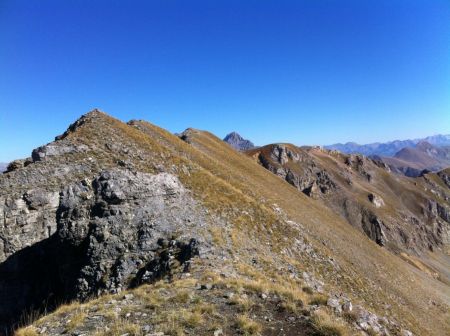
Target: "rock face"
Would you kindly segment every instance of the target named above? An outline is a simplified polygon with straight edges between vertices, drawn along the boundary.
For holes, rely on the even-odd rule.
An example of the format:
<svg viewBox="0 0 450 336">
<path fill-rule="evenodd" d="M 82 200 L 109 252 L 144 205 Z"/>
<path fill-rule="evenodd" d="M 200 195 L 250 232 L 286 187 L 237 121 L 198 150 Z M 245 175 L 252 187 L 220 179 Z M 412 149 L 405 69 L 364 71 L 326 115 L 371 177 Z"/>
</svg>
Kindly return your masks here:
<svg viewBox="0 0 450 336">
<path fill-rule="evenodd" d="M 33 150 L 32 154 L 32 158 L 34 162 L 39 161 L 44 161 L 49 157 L 72 153 L 79 153 L 87 151 L 88 147 L 84 145 L 77 145 L 79 146 L 71 145 L 62 146 L 58 145 L 53 145 L 49 144 L 49 145 L 39 147 Z"/>
<path fill-rule="evenodd" d="M 7 257 L 25 247 L 33 244 L 53 234 L 56 230 L 56 213 L 59 203 L 59 192 L 49 192 L 42 189 L 31 189 L 21 195 L 14 197 L 0 197 L 0 262 L 4 261 Z"/>
<path fill-rule="evenodd" d="M 238 133 L 234 132 L 232 132 L 225 136 L 223 140 L 234 148 L 240 151 L 243 151 L 251 149 L 255 147 L 253 143 L 252 142 L 241 137 Z"/>
<path fill-rule="evenodd" d="M 450 188 L 450 169 L 446 169 L 448 170 L 443 170 L 437 173 L 437 174 L 447 186 L 448 187 Z"/>
<path fill-rule="evenodd" d="M 2 325 L 11 325 L 20 313 L 31 307 L 38 308 L 45 299 L 48 306 L 60 302 L 86 298 L 105 292 L 115 293 L 131 286 L 150 281 L 169 275 L 199 253 L 205 242 L 192 230 L 202 225 L 202 211 L 174 175 L 163 173 L 155 175 L 120 170 L 104 171 L 92 180 L 85 180 L 68 186 L 59 194 L 32 190 L 26 193 L 21 200 L 6 201 L 7 210 L 0 211 L 7 214 L 1 223 L 14 217 L 15 225 L 21 226 L 32 235 L 34 228 L 42 228 L 49 237 L 28 248 L 9 255 L 12 249 L 8 245 L 22 237 L 14 236 L 0 240 L 8 242 L 3 248 L 3 256 L 10 255 L 4 263 L 0 265 L 0 273 L 9 275 L 0 277 L 0 316 Z M 48 293 L 54 293 L 49 300 Z M 14 224 L 7 221 L 7 226 Z"/>
<path fill-rule="evenodd" d="M 320 194 L 326 194 L 337 187 L 327 172 L 316 165 L 306 153 L 298 149 L 294 149 L 289 146 L 282 144 L 276 144 L 270 147 L 270 151 L 263 151 L 258 154 L 258 159 L 262 166 L 284 179 L 289 183 L 307 195 L 314 198 L 320 197 Z"/>
</svg>

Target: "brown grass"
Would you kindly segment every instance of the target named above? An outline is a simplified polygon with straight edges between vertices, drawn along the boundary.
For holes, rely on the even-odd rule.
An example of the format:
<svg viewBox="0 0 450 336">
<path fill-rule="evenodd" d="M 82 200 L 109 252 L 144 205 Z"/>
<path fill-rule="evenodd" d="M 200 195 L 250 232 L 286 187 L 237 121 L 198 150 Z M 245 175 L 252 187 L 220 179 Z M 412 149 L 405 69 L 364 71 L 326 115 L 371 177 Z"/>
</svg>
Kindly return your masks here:
<svg viewBox="0 0 450 336">
<path fill-rule="evenodd" d="M 27 327 L 26 328 L 22 328 L 16 331 L 15 330 L 14 336 L 38 336 L 38 334 L 34 327 Z"/>
<path fill-rule="evenodd" d="M 244 335 L 255 335 L 259 334 L 262 330 L 262 328 L 260 324 L 253 320 L 247 315 L 241 315 L 236 318 L 237 323 L 237 326 Z"/>
<path fill-rule="evenodd" d="M 337 321 L 330 316 L 329 314 L 324 311 L 317 311 L 312 317 L 312 324 L 315 330 L 315 334 L 313 335 L 320 336 L 348 336 L 348 331 L 344 326 L 342 322 Z"/>
</svg>

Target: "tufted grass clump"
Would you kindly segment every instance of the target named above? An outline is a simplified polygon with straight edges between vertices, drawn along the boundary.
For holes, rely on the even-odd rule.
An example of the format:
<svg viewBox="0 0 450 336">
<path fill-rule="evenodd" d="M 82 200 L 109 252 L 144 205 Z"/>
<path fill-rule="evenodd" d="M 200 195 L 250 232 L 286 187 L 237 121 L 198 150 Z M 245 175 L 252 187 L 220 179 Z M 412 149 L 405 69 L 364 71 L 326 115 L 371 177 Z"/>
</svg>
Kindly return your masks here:
<svg viewBox="0 0 450 336">
<path fill-rule="evenodd" d="M 36 330 L 32 327 L 25 327 L 27 328 L 22 328 L 18 330 L 14 333 L 14 336 L 38 336 L 38 334 Z"/>
<path fill-rule="evenodd" d="M 255 321 L 248 317 L 248 315 L 241 315 L 237 317 L 237 326 L 244 335 L 256 335 L 260 333 L 262 329 L 261 325 L 259 324 Z"/>
<path fill-rule="evenodd" d="M 314 313 L 311 320 L 312 321 L 312 325 L 315 331 L 314 336 L 348 336 L 347 330 L 341 322 L 334 319 L 325 311 L 321 310 Z"/>
<path fill-rule="evenodd" d="M 316 294 L 309 300 L 309 304 L 312 305 L 326 305 L 328 300 L 328 298 L 326 295 L 320 294 Z"/>
</svg>

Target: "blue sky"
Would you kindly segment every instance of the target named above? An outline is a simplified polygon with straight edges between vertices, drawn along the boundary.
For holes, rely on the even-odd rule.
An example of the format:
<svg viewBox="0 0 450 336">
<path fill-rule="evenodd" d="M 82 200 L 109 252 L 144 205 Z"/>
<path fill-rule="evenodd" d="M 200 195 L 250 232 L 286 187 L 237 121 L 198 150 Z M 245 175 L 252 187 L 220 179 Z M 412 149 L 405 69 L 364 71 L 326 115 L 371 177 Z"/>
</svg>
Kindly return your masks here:
<svg viewBox="0 0 450 336">
<path fill-rule="evenodd" d="M 440 133 L 450 133 L 450 2 L 446 0 L 385 0 L 233 1 L 178 1 L 172 0 L 148 1 L 0 0 L 0 162 L 28 156 L 33 148 L 50 141 L 82 114 L 96 107 L 122 120 L 144 119 L 175 132 L 191 127 L 209 130 L 221 137 L 234 129 L 258 144 L 284 141 L 299 144 L 325 144 L 350 141 L 361 143 L 419 137 Z"/>
</svg>

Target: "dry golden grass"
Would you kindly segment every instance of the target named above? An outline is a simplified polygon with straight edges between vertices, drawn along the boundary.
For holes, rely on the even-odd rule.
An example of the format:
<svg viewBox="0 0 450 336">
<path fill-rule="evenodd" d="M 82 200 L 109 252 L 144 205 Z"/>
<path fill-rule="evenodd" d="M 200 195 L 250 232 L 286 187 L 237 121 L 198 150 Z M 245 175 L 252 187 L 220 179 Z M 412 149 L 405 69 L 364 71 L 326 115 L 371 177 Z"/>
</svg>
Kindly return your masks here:
<svg viewBox="0 0 450 336">
<path fill-rule="evenodd" d="M 260 324 L 253 320 L 247 315 L 241 315 L 236 318 L 237 326 L 244 335 L 258 335 L 262 330 L 262 328 Z"/>
<path fill-rule="evenodd" d="M 194 328 L 199 326 L 204 323 L 204 321 L 203 314 L 199 311 L 193 310 L 195 311 L 183 311 L 182 318 L 184 323 L 187 327 Z"/>
<path fill-rule="evenodd" d="M 95 333 L 95 336 L 120 336 L 126 334 L 130 336 L 140 336 L 142 335 L 141 328 L 140 326 L 136 324 L 123 319 L 119 319 L 115 321 L 115 322 L 110 328 L 109 330 L 100 330 Z M 103 327 L 100 328 L 103 329 Z"/>
<path fill-rule="evenodd" d="M 229 304 L 231 305 L 235 305 L 241 313 L 242 312 L 248 312 L 252 306 L 253 304 L 253 302 L 247 297 L 243 297 L 239 295 L 235 295 L 229 299 Z"/>
<path fill-rule="evenodd" d="M 326 295 L 320 294 L 315 294 L 310 298 L 309 303 L 311 305 L 326 305 L 328 300 L 328 298 Z"/>
<path fill-rule="evenodd" d="M 435 271 L 426 265 L 417 258 L 411 255 L 407 254 L 403 252 L 399 254 L 402 258 L 415 267 L 429 275 L 435 278 L 438 278 L 439 274 Z"/>
<path fill-rule="evenodd" d="M 34 327 L 27 327 L 26 328 L 22 328 L 15 331 L 14 336 L 38 336 L 38 334 Z"/>
<path fill-rule="evenodd" d="M 342 322 L 339 322 L 332 318 L 329 314 L 322 310 L 315 313 L 312 317 L 312 321 L 316 336 L 347 336 L 349 335 L 347 330 L 344 326 Z"/>
<path fill-rule="evenodd" d="M 69 318 L 71 319 L 67 322 L 66 327 L 66 333 L 68 333 L 72 331 L 82 324 L 84 321 L 87 315 L 86 314 L 84 311 L 78 311 Z"/>
</svg>

